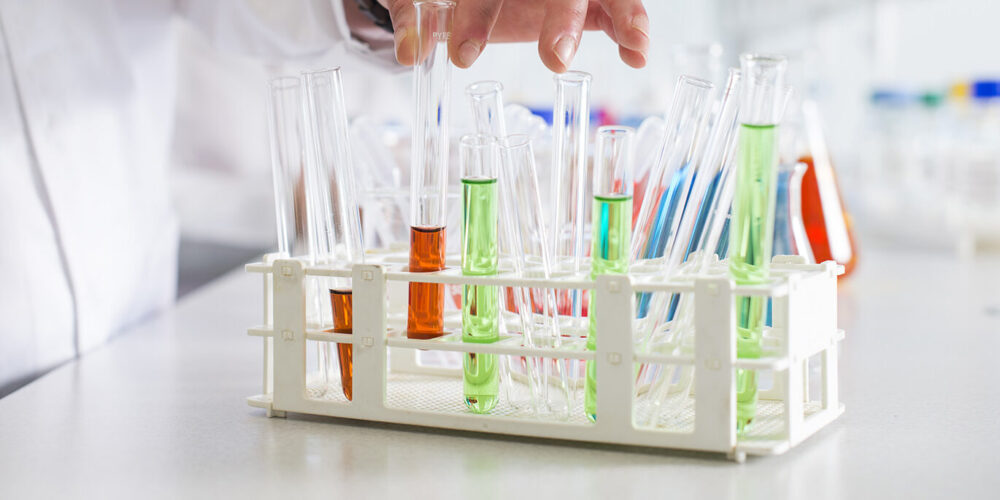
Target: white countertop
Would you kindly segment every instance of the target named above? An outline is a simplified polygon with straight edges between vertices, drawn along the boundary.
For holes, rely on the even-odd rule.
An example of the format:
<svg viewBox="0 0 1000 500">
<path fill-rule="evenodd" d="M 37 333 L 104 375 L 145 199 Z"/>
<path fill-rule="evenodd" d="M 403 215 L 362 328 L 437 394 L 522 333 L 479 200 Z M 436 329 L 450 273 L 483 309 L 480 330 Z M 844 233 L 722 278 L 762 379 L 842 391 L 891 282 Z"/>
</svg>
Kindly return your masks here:
<svg viewBox="0 0 1000 500">
<path fill-rule="evenodd" d="M 261 342 L 244 334 L 247 327 L 259 323 L 260 278 L 237 271 L 186 297 L 174 310 L 137 326 L 104 347 L 58 369 L 0 401 L 0 499 L 64 496 L 163 498 L 288 498 L 457 497 L 508 498 L 527 494 L 557 498 L 667 496 L 674 498 L 969 498 L 995 495 L 1000 489 L 1000 362 L 1000 259 L 961 262 L 950 256 L 912 251 L 891 258 L 886 250 L 864 249 L 858 273 L 842 283 L 840 322 L 848 334 L 841 351 L 841 397 L 848 411 L 838 421 L 783 456 L 753 458 L 740 466 L 720 456 L 529 440 L 301 416 L 273 420 L 245 403 L 246 397 L 260 392 Z"/>
</svg>

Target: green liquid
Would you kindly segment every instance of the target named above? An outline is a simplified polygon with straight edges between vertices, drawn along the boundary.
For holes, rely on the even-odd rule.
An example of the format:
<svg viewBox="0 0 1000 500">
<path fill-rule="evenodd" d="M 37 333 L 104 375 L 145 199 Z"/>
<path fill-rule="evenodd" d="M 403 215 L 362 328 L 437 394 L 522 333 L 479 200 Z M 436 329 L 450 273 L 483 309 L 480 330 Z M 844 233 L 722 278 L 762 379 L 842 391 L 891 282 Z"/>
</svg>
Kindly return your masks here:
<svg viewBox="0 0 1000 500">
<path fill-rule="evenodd" d="M 772 251 L 777 168 L 777 125 L 743 125 L 740 130 L 737 175 L 730 225 L 729 262 L 730 274 L 737 285 L 763 284 L 767 282 Z M 761 354 L 761 337 L 765 322 L 767 297 L 736 297 L 737 336 L 737 353 L 739 358 L 759 358 Z M 737 370 L 737 430 L 741 433 L 756 415 L 758 395 L 756 372 L 751 370 Z"/>
<path fill-rule="evenodd" d="M 591 278 L 603 274 L 623 274 L 627 272 L 629 263 L 632 226 L 632 197 L 628 195 L 610 197 L 594 196 L 592 220 L 594 224 Z M 587 361 L 586 368 L 584 409 L 587 416 L 591 421 L 596 421 L 596 361 Z M 589 329 L 586 348 L 591 351 L 596 350 L 596 340 L 597 336 L 594 312 L 597 294 L 591 294 L 589 305 Z"/>
<path fill-rule="evenodd" d="M 488 276 L 497 274 L 498 251 L 497 238 L 497 186 L 495 178 L 463 178 L 462 273 L 466 276 Z M 462 307 L 463 342 L 482 343 L 496 342 L 499 338 L 498 320 L 499 312 L 498 287 L 467 285 L 463 288 Z M 495 407 L 498 399 L 498 364 L 497 355 L 469 353 L 464 358 L 464 393 L 467 406 L 475 413 L 487 413 Z"/>
</svg>

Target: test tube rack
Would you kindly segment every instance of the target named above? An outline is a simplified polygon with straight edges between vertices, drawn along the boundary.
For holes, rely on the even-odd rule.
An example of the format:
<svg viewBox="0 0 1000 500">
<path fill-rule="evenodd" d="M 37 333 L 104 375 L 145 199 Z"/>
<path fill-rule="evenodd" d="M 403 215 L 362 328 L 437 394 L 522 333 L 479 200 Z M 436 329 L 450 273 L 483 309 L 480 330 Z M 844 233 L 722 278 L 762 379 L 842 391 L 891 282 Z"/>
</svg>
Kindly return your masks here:
<svg viewBox="0 0 1000 500">
<path fill-rule="evenodd" d="M 265 409 L 269 417 L 285 417 L 287 412 L 450 429 L 551 439 L 721 453 L 740 463 L 749 455 L 775 455 L 784 453 L 835 420 L 845 410 L 838 396 L 838 344 L 845 334 L 837 328 L 837 276 L 843 269 L 833 263 L 807 264 L 798 257 L 775 256 L 767 285 L 737 286 L 727 275 L 725 262 L 715 262 L 707 272 L 666 277 L 635 266 L 627 275 L 603 275 L 592 280 L 584 273 L 545 280 L 503 272 L 491 277 L 465 277 L 453 262 L 443 272 L 408 273 L 406 251 L 370 252 L 365 263 L 348 268 L 311 265 L 302 260 L 265 256 L 262 262 L 247 264 L 246 271 L 263 275 L 263 325 L 247 330 L 250 336 L 263 338 L 263 391 L 247 400 L 251 406 Z M 450 334 L 431 340 L 412 340 L 405 336 L 406 284 L 410 282 L 592 290 L 599 297 L 594 311 L 598 332 L 622 332 L 618 334 L 601 334 L 594 351 L 585 350 L 583 338 L 570 339 L 557 348 L 524 347 L 516 334 L 491 344 L 462 343 L 460 310 L 445 317 Z M 469 352 L 562 359 L 592 360 L 597 363 L 597 422 L 584 418 L 581 401 L 565 420 L 518 410 L 502 402 L 491 414 L 473 414 L 463 405 L 462 369 L 420 364 L 418 353 L 429 351 Z M 635 351 L 632 339 L 634 300 L 637 292 L 691 293 L 695 302 L 693 355 L 667 355 Z M 692 395 L 684 411 L 665 426 L 637 426 L 633 420 L 636 363 L 696 366 Z M 353 334 L 331 333 L 321 325 L 307 325 L 307 289 L 309 281 L 321 276 L 352 278 L 354 313 Z M 765 334 L 765 353 L 758 359 L 737 359 L 734 300 L 738 296 L 773 297 L 773 325 Z M 349 401 L 340 393 L 338 381 L 327 385 L 307 370 L 307 341 L 353 344 L 353 400 Z M 747 432 L 736 434 L 736 369 L 752 369 L 770 375 L 771 387 L 761 387 L 757 416 Z"/>
</svg>

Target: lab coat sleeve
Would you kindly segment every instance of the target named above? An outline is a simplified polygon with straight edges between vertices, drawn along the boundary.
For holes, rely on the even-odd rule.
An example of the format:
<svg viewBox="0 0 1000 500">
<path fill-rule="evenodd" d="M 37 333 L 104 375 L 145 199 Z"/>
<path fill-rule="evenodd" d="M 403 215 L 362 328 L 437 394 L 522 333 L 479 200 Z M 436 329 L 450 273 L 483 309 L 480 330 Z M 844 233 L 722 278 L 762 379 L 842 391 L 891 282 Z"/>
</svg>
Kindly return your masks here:
<svg viewBox="0 0 1000 500">
<path fill-rule="evenodd" d="M 178 13 L 206 35 L 218 48 L 251 56 L 278 61 L 316 57 L 323 54 L 336 44 L 347 42 L 351 37 L 344 17 L 342 0 L 177 0 L 176 4 Z"/>
</svg>

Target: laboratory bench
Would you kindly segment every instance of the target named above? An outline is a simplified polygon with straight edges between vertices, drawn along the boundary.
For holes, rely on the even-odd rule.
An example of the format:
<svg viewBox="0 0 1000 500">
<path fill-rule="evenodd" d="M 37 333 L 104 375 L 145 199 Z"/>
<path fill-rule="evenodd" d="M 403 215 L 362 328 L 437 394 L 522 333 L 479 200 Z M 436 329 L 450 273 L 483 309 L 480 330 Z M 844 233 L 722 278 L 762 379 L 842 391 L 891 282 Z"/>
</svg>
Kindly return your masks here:
<svg viewBox="0 0 1000 500">
<path fill-rule="evenodd" d="M 260 392 L 261 344 L 245 330 L 260 321 L 261 277 L 236 270 L 183 298 L 175 308 L 130 329 L 105 346 L 51 372 L 0 401 L 0 498 L 102 497 L 187 498 L 506 498 L 525 495 L 554 498 L 664 497 L 679 498 L 977 498 L 1000 492 L 1000 387 L 996 374 L 1000 341 L 1000 257 L 964 261 L 942 252 L 900 248 L 864 240 L 857 273 L 841 281 L 839 321 L 847 336 L 841 346 L 840 393 L 847 412 L 833 424 L 782 456 L 754 457 L 739 465 L 719 455 L 534 440 L 316 417 L 266 418 L 264 410 L 248 407 L 246 397 Z"/>
</svg>

